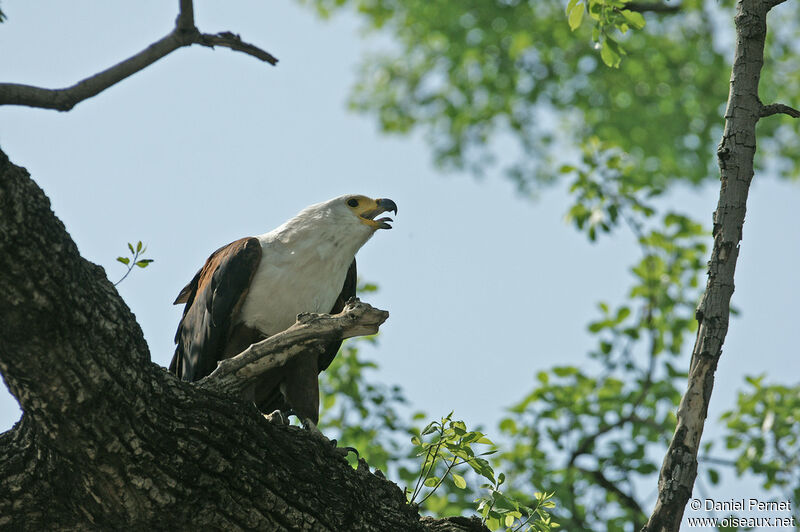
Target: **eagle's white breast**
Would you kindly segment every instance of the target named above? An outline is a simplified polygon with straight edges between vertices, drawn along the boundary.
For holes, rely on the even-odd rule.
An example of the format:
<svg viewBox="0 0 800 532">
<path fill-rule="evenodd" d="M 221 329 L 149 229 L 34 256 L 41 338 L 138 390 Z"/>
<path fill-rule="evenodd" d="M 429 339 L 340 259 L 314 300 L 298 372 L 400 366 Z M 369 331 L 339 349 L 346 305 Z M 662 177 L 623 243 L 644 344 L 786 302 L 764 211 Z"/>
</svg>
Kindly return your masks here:
<svg viewBox="0 0 800 532">
<path fill-rule="evenodd" d="M 371 237 L 374 232 L 346 210 L 319 204 L 305 209 L 296 217 L 274 230 L 258 237 L 262 247 L 262 258 L 240 312 L 239 320 L 269 336 L 283 330 L 294 324 L 297 314 L 303 312 L 329 313 L 343 287 L 347 272 L 359 248 Z"/>
</svg>

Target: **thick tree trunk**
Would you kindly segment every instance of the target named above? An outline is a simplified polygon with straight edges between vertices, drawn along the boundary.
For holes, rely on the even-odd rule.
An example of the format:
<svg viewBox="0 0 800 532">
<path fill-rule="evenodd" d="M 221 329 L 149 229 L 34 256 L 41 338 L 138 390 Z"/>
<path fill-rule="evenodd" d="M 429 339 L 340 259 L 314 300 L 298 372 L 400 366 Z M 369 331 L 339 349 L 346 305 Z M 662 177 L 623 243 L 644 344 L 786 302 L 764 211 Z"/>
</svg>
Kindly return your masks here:
<svg viewBox="0 0 800 532">
<path fill-rule="evenodd" d="M 356 471 L 329 445 L 300 428 L 270 425 L 254 407 L 216 391 L 179 381 L 150 361 L 148 349 L 136 320 L 107 279 L 103 269 L 82 259 L 41 189 L 0 151 L 0 373 L 23 409 L 23 418 L 12 430 L 0 435 L 0 528 L 16 530 L 115 529 L 135 530 L 240 529 L 283 530 L 481 530 L 480 522 L 474 519 L 421 520 L 416 509 L 406 504 L 404 494 L 396 485 L 369 471 L 364 462 Z"/>
<path fill-rule="evenodd" d="M 679 530 L 685 507 L 692 492 L 697 472 L 697 457 L 714 382 L 714 376 L 728 328 L 731 298 L 734 290 L 734 276 L 745 217 L 747 197 L 754 172 L 754 158 L 756 147 L 756 125 L 760 117 L 781 112 L 797 117 L 797 111 L 784 105 L 763 106 L 758 95 L 759 80 L 763 63 L 767 12 L 785 0 L 738 0 L 735 20 L 737 41 L 722 140 L 717 151 L 721 180 L 719 202 L 715 212 L 713 230 L 714 244 L 709 265 L 707 286 L 696 312 L 699 327 L 690 365 L 687 389 L 682 398 L 677 414 L 677 426 L 660 471 L 658 499 L 648 523 L 642 528 L 642 532 L 675 532 Z"/>
</svg>

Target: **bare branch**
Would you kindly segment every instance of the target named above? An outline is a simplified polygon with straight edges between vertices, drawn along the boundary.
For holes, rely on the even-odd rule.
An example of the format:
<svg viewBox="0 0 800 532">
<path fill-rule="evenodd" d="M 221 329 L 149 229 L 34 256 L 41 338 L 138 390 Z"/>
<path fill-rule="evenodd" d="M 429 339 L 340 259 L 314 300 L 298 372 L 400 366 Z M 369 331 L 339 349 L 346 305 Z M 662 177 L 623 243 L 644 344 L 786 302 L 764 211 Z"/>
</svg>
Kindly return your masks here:
<svg viewBox="0 0 800 532">
<path fill-rule="evenodd" d="M 759 116 L 764 117 L 771 116 L 777 114 L 786 114 L 794 118 L 800 118 L 800 111 L 793 108 L 783 104 L 775 103 L 773 104 L 765 105 L 761 107 Z"/>
<path fill-rule="evenodd" d="M 675 5 L 668 5 L 663 3 L 649 2 L 631 2 L 626 4 L 624 8 L 630 11 L 639 12 L 650 12 L 668 14 L 676 13 L 682 10 L 683 6 L 679 4 Z"/>
<path fill-rule="evenodd" d="M 232 358 L 222 361 L 214 372 L 197 383 L 199 387 L 230 394 L 237 395 L 267 370 L 282 366 L 294 357 L 321 348 L 333 339 L 341 339 L 377 333 L 380 326 L 390 314 L 352 297 L 341 313 L 334 315 L 306 313 L 299 315 L 296 323 L 286 330 L 249 347 L 241 353 Z"/>
<path fill-rule="evenodd" d="M 214 34 L 202 34 L 194 26 L 193 4 L 191 0 L 180 0 L 181 11 L 176 21 L 176 26 L 172 32 L 131 57 L 105 70 L 87 78 L 69 87 L 60 89 L 48 89 L 29 85 L 10 83 L 0 83 L 0 105 L 18 105 L 67 111 L 82 101 L 92 97 L 159 60 L 179 48 L 196 44 L 211 47 L 220 46 L 248 54 L 272 65 L 277 64 L 277 59 L 267 52 L 251 44 L 242 41 L 239 36 L 229 32 Z"/>
<path fill-rule="evenodd" d="M 196 42 L 202 45 L 211 47 L 218 46 L 226 47 L 236 51 L 242 52 L 257 58 L 272 65 L 276 65 L 278 61 L 273 55 L 249 43 L 242 41 L 239 35 L 229 32 L 222 32 L 217 34 L 201 34 L 200 39 Z"/>
<path fill-rule="evenodd" d="M 62 89 L 48 89 L 27 85 L 8 83 L 0 83 L 0 105 L 19 105 L 67 111 L 73 108 L 77 103 L 94 96 L 111 86 L 139 71 L 184 45 L 176 37 L 173 32 L 131 57 L 70 87 Z"/>
<path fill-rule="evenodd" d="M 176 21 L 176 28 L 181 31 L 195 30 L 193 2 L 192 0 L 180 0 L 179 14 Z"/>
</svg>

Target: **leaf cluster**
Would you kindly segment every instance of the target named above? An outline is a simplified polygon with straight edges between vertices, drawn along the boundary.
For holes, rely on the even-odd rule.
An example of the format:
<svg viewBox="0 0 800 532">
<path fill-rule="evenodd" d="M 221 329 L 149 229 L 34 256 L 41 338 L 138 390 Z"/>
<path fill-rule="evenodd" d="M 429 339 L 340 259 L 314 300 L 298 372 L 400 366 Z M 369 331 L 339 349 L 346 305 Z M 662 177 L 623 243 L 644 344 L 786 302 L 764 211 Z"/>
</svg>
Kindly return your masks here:
<svg viewBox="0 0 800 532">
<path fill-rule="evenodd" d="M 600 316 L 588 324 L 588 331 L 596 337 L 597 346 L 588 353 L 595 364 L 582 367 L 559 365 L 537 374 L 535 388 L 511 409 L 511 415 L 501 421 L 500 428 L 510 443 L 495 464 L 507 472 L 516 498 L 533 488 L 555 493 L 553 500 L 558 504 L 553 517 L 567 529 L 594 529 L 625 530 L 632 522 L 637 528 L 644 523 L 646 503 L 634 487 L 657 472 L 661 457 L 676 423 L 674 412 L 686 374 L 679 361 L 685 353 L 685 340 L 695 331 L 694 308 L 699 292 L 699 278 L 703 271 L 708 235 L 701 225 L 676 212 L 660 213 L 643 191 L 618 175 L 626 170 L 623 154 L 596 149 L 595 170 L 567 169 L 577 177 L 572 190 L 577 202 L 569 211 L 576 227 L 594 241 L 599 230 L 610 231 L 622 222 L 629 227 L 643 254 L 630 270 L 634 281 L 621 304 L 599 303 Z"/>
<path fill-rule="evenodd" d="M 410 504 L 416 503 L 418 495 L 422 497 L 418 504 L 422 504 L 427 499 L 439 488 L 446 477 L 451 474 L 454 485 L 460 489 L 466 488 L 466 480 L 454 471 L 457 466 L 468 465 L 479 475 L 494 483 L 494 472 L 487 460 L 481 457 L 495 453 L 495 449 L 476 454 L 472 447 L 476 444 L 495 446 L 481 431 L 468 431 L 464 422 L 452 419 L 453 411 L 441 420 L 431 422 L 411 438 L 411 442 L 415 446 L 416 456 L 425 456 L 413 490 L 406 489 Z M 439 476 L 434 475 L 435 467 L 441 463 L 445 465 L 444 473 Z M 424 487 L 431 488 L 423 495 Z M 426 441 L 427 436 L 432 437 Z"/>
<path fill-rule="evenodd" d="M 566 10 L 570 28 L 573 32 L 580 27 L 583 19 L 584 12 L 588 12 L 594 23 L 592 31 L 592 38 L 596 48 L 600 49 L 601 58 L 606 65 L 610 67 L 618 68 L 625 53 L 617 38 L 613 37 L 615 30 L 624 35 L 630 28 L 643 29 L 646 23 L 644 17 L 641 13 L 632 11 L 626 8 L 628 1 L 618 0 L 569 0 Z"/>
<path fill-rule="evenodd" d="M 145 268 L 155 260 L 148 258 L 143 258 L 146 251 L 146 246 L 143 245 L 142 241 L 138 241 L 135 247 L 130 241 L 127 245 L 130 253 L 130 257 L 121 256 L 117 257 L 116 260 L 127 267 L 125 274 L 113 285 L 116 286 L 120 284 L 130 273 L 134 267 Z"/>
<path fill-rule="evenodd" d="M 505 481 L 505 475 L 501 473 L 497 475 L 486 457 L 497 452 L 494 444 L 480 431 L 469 431 L 463 421 L 452 419 L 453 411 L 445 417 L 430 423 L 411 437 L 417 456 L 423 458 L 413 489 L 405 489 L 410 504 L 416 504 L 417 497 L 421 497 L 419 504 L 425 503 L 449 477 L 455 490 L 467 490 L 467 480 L 455 470 L 461 466 L 467 466 L 473 474 L 484 481 L 481 487 L 488 491 L 474 500 L 483 523 L 491 530 L 499 529 L 549 531 L 560 526 L 551 519 L 549 512 L 555 505 L 551 500 L 554 494 L 535 493 L 533 506 L 528 506 L 502 492 L 500 488 Z M 488 450 L 478 452 L 473 448 L 477 445 L 490 446 Z"/>
<path fill-rule="evenodd" d="M 729 71 L 727 52 L 719 50 L 714 41 L 725 26 L 704 10 L 701 0 L 685 0 L 679 13 L 667 16 L 648 13 L 644 17 L 625 8 L 622 1 L 585 0 L 571 4 L 557 0 L 531 2 L 479 0 L 432 2 L 425 0 L 308 0 L 327 13 L 344 6 L 354 7 L 368 28 L 393 35 L 394 47 L 366 56 L 352 94 L 352 107 L 375 115 L 385 131 L 403 133 L 419 127 L 427 133 L 437 161 L 446 167 L 481 172 L 494 163 L 493 139 L 503 139 L 504 152 L 517 152 L 520 156 L 504 168 L 522 188 L 555 180 L 558 168 L 570 155 L 562 146 L 583 143 L 595 136 L 629 154 L 645 180 L 660 187 L 672 180 L 698 182 L 717 173 L 714 154 L 720 131 L 720 103 L 725 101 Z M 639 26 L 646 20 L 646 30 L 621 32 Z M 610 70 L 603 65 L 604 59 L 619 66 Z M 574 33 L 564 8 L 569 6 Z M 627 56 L 619 62 L 623 47 Z"/>
<path fill-rule="evenodd" d="M 566 214 L 567 221 L 573 223 L 578 230 L 586 233 L 590 241 L 596 241 L 599 232 L 609 233 L 622 222 L 626 223 L 630 229 L 637 233 L 642 231 L 642 219 L 652 218 L 656 211 L 651 202 L 653 198 L 659 196 L 663 191 L 657 187 L 645 186 L 632 158 L 627 154 L 609 144 L 601 142 L 598 138 L 592 136 L 582 148 L 581 160 L 575 165 L 562 165 L 559 172 L 566 177 L 575 177 L 568 190 L 575 201 Z"/>
<path fill-rule="evenodd" d="M 721 419 L 726 425 L 724 444 L 727 453 L 734 456 L 732 464 L 737 475 L 753 474 L 761 478 L 761 486 L 766 490 L 777 488 L 784 492 L 786 500 L 800 501 L 800 383 L 792 386 L 765 383 L 765 375 L 755 377 L 746 377 L 747 389 L 739 392 L 735 408 L 722 414 Z M 700 463 L 707 467 L 708 480 L 713 484 L 719 484 L 720 475 L 712 465 L 716 462 L 708 457 L 715 445 L 712 441 L 705 445 L 705 457 L 701 457 Z"/>
</svg>

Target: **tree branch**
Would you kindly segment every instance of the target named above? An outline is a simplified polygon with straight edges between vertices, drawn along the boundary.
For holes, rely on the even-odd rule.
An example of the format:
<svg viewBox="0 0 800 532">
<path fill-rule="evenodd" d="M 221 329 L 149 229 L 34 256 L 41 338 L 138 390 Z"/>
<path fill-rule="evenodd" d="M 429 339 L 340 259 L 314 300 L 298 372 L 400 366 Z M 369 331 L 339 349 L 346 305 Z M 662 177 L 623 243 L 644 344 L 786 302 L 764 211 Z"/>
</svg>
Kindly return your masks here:
<svg viewBox="0 0 800 532">
<path fill-rule="evenodd" d="M 387 530 L 453 532 L 486 531 L 478 518 L 420 519 L 417 507 L 408 504 L 402 490 L 363 463 L 355 470 L 331 446 L 306 430 L 270 424 L 254 406 L 179 380 L 149 359 L 148 348 L 134 317 L 105 276 L 103 269 L 84 261 L 60 221 L 55 217 L 42 190 L 0 150 L 0 311 L 0 374 L 24 410 L 20 423 L 0 436 L 0 530 L 355 530 L 381 532 Z M 353 301 L 342 315 L 330 316 L 304 315 L 283 336 L 301 337 L 314 328 L 341 335 L 373 333 L 388 314 Z"/>
<path fill-rule="evenodd" d="M 640 516 L 644 516 L 646 515 L 638 502 L 634 498 L 627 494 L 617 487 L 616 483 L 612 482 L 599 470 L 592 470 L 580 467 L 576 468 L 585 475 L 593 477 L 600 486 L 620 499 L 620 501 L 630 508 Z"/>
<path fill-rule="evenodd" d="M 179 14 L 176 21 L 176 28 L 182 31 L 191 30 L 195 30 L 193 0 L 179 0 Z"/>
<path fill-rule="evenodd" d="M 614 423 L 601 426 L 592 434 L 583 439 L 576 449 L 572 452 L 566 466 L 571 467 L 575 465 L 575 461 L 581 456 L 590 452 L 595 443 L 600 437 L 613 430 L 621 427 L 628 423 L 634 423 L 640 425 L 648 425 L 654 428 L 655 430 L 660 431 L 661 427 L 651 419 L 642 418 L 633 414 L 631 414 L 620 419 Z"/>
<path fill-rule="evenodd" d="M 761 107 L 759 116 L 763 118 L 764 117 L 771 116 L 777 114 L 786 114 L 794 118 L 800 118 L 800 111 L 786 105 L 778 103 L 773 103 L 775 104 L 764 105 Z"/>
<path fill-rule="evenodd" d="M 321 348 L 333 339 L 341 339 L 377 333 L 379 327 L 388 317 L 390 313 L 375 308 L 353 297 L 341 312 L 335 315 L 305 313 L 299 315 L 296 323 L 286 330 L 249 347 L 235 357 L 221 361 L 216 370 L 196 384 L 200 387 L 219 392 L 237 395 L 267 370 L 285 365 L 288 361 L 302 353 Z"/>
<path fill-rule="evenodd" d="M 222 32 L 215 34 L 201 34 L 196 42 L 198 44 L 210 47 L 219 46 L 224 47 L 250 55 L 260 60 L 268 63 L 274 66 L 279 61 L 274 56 L 252 44 L 242 41 L 239 35 L 229 32 Z"/>
<path fill-rule="evenodd" d="M 734 460 L 718 458 L 707 456 L 702 456 L 698 459 L 705 464 L 709 464 L 720 465 L 730 467 L 736 467 L 736 461 Z"/>
<path fill-rule="evenodd" d="M 730 301 L 734 288 L 734 277 L 745 216 L 747 199 L 754 172 L 753 163 L 756 145 L 756 125 L 764 110 L 758 95 L 758 84 L 763 64 L 767 13 L 774 3 L 763 0 L 738 0 L 735 21 L 737 38 L 722 140 L 717 152 L 720 170 L 721 188 L 713 229 L 714 244 L 709 262 L 707 286 L 696 311 L 698 330 L 690 364 L 687 388 L 678 407 L 676 428 L 663 462 L 658 483 L 658 497 L 654 510 L 641 532 L 677 532 L 697 476 L 697 457 L 713 388 L 715 374 L 728 328 L 730 313 Z"/>
<path fill-rule="evenodd" d="M 239 36 L 229 32 L 214 34 L 201 34 L 194 25 L 193 6 L 191 0 L 180 0 L 181 9 L 176 21 L 176 27 L 167 35 L 131 57 L 105 70 L 87 78 L 69 87 L 60 89 L 50 89 L 15 83 L 0 83 L 0 105 L 18 105 L 64 111 L 68 111 L 82 101 L 92 97 L 159 60 L 179 48 L 198 44 L 209 47 L 220 46 L 248 54 L 272 65 L 277 64 L 277 59 L 269 53 L 249 43 L 242 41 Z"/>
<path fill-rule="evenodd" d="M 631 2 L 626 4 L 624 8 L 630 11 L 639 12 L 650 12 L 668 14 L 676 13 L 682 10 L 683 6 L 679 4 L 677 5 L 669 5 L 661 3 L 641 2 Z"/>
</svg>

